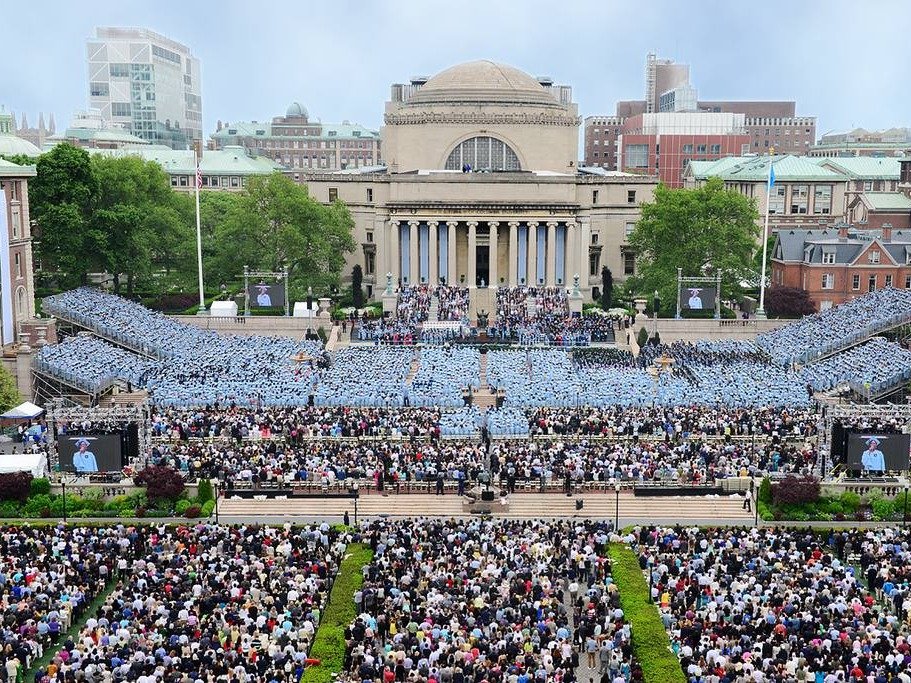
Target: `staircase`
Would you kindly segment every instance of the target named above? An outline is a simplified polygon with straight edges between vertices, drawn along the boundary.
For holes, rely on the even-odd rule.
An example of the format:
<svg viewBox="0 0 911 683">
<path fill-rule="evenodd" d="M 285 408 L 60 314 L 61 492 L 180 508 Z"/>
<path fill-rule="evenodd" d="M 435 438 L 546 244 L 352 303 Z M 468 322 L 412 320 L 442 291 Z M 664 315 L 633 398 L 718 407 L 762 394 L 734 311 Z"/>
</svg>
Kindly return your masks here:
<svg viewBox="0 0 911 683">
<path fill-rule="evenodd" d="M 414 378 L 417 373 L 420 366 L 420 350 L 415 349 L 411 362 L 408 374 L 405 381 L 406 385 L 411 385 Z"/>
<path fill-rule="evenodd" d="M 440 321 L 439 314 L 440 304 L 439 299 L 438 292 L 435 290 L 432 294 L 428 311 L 428 320 L 433 321 Z"/>
<path fill-rule="evenodd" d="M 526 300 L 526 305 L 527 315 L 529 319 L 535 319 L 537 312 L 537 305 L 535 297 L 529 296 Z"/>
</svg>

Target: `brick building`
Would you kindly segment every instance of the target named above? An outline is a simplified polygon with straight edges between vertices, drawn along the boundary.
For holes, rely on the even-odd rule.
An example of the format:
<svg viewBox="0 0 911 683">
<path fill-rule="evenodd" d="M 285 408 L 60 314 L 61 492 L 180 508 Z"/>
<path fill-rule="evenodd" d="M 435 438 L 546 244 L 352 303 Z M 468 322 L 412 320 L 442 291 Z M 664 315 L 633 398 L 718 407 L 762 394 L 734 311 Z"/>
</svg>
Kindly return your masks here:
<svg viewBox="0 0 911 683">
<path fill-rule="evenodd" d="M 843 223 L 822 229 L 812 230 L 795 229 L 779 231 L 772 253 L 771 264 L 771 287 L 782 286 L 805 289 L 820 311 L 884 287 L 911 288 L 911 231 L 894 230 L 888 225 L 877 231 L 855 229 Z"/>
</svg>

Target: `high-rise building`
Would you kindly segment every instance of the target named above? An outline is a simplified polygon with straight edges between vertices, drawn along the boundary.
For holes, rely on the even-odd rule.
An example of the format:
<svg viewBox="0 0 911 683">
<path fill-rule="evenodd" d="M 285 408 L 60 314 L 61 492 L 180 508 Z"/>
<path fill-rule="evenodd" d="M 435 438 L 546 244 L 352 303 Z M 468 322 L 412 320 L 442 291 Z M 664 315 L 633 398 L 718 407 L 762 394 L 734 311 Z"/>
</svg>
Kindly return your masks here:
<svg viewBox="0 0 911 683">
<path fill-rule="evenodd" d="M 749 140 L 749 152 L 767 154 L 770 147 L 787 154 L 806 155 L 815 141 L 816 118 L 811 116 L 797 116 L 795 101 L 716 101 L 698 100 L 696 88 L 689 81 L 689 65 L 679 64 L 667 59 L 659 59 L 653 52 L 646 57 L 645 100 L 617 101 L 615 116 L 590 116 L 585 119 L 585 166 L 595 166 L 610 170 L 621 169 L 621 159 L 617 149 L 624 122 L 639 115 L 655 113 L 687 113 L 742 114 L 745 118 L 743 129 Z M 730 147 L 740 154 L 739 140 Z M 696 156 L 697 160 L 710 160 L 718 157 Z M 688 128 L 693 124 L 686 119 Z"/>
<path fill-rule="evenodd" d="M 186 46 L 147 29 L 135 28 L 97 28 L 95 37 L 87 40 L 89 107 L 100 111 L 102 119 L 152 143 L 164 144 L 176 149 L 185 149 L 202 138 L 202 109 L 200 63 Z"/>
</svg>

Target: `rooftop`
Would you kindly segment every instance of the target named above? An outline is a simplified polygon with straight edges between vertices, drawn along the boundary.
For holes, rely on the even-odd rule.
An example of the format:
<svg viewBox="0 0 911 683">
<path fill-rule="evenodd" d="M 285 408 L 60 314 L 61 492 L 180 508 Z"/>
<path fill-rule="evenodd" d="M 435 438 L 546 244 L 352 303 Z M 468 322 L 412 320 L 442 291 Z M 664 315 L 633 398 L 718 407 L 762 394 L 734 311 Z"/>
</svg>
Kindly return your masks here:
<svg viewBox="0 0 911 683">
<path fill-rule="evenodd" d="M 721 177 L 724 181 L 737 182 L 768 182 L 770 159 L 774 166 L 776 182 L 813 181 L 837 181 L 846 179 L 844 174 L 823 167 L 815 160 L 809 157 L 786 155 L 778 155 L 773 157 L 761 156 L 728 157 L 714 161 L 690 161 L 685 175 L 701 180 L 711 177 Z"/>
<path fill-rule="evenodd" d="M 230 175 L 266 175 L 278 170 L 283 170 L 283 167 L 272 160 L 262 156 L 254 157 L 247 154 L 243 148 L 236 146 L 228 146 L 221 150 L 205 150 L 200 161 L 200 169 L 203 174 Z M 147 161 L 154 161 L 170 174 L 185 174 L 190 175 L 195 173 L 195 159 L 193 150 L 174 150 L 157 146 L 146 148 L 125 148 L 110 150 L 97 150 L 97 153 L 113 157 L 139 156 Z"/>
</svg>

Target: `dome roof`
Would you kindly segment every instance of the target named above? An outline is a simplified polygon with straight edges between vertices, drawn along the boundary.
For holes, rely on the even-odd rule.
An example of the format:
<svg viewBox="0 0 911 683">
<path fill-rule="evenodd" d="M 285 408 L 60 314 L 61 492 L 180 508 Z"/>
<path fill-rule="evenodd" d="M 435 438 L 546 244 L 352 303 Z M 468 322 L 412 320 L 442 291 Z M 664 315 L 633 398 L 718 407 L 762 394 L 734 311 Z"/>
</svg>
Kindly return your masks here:
<svg viewBox="0 0 911 683">
<path fill-rule="evenodd" d="M 295 101 L 290 104 L 286 112 L 286 117 L 301 117 L 308 118 L 308 113 L 305 107 L 302 106 L 299 102 Z"/>
<path fill-rule="evenodd" d="M 408 103 L 506 103 L 560 106 L 556 99 L 532 76 L 514 67 L 489 60 L 478 60 L 457 65 L 444 70 L 431 78 L 409 99 Z"/>
<path fill-rule="evenodd" d="M 17 155 L 21 154 L 33 157 L 37 157 L 41 154 L 41 150 L 32 143 L 24 139 L 11 134 L 0 134 L 0 155 Z"/>
</svg>

